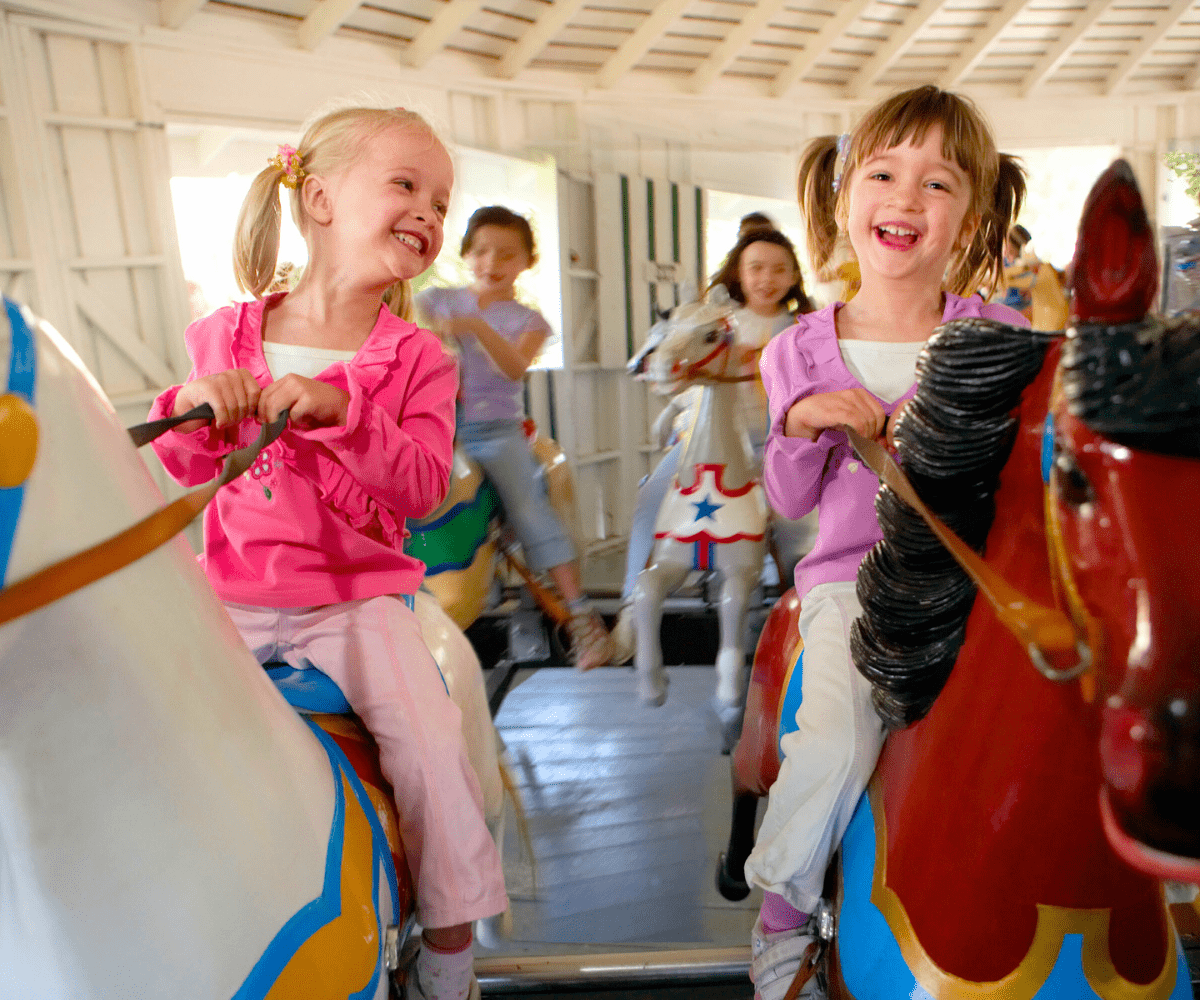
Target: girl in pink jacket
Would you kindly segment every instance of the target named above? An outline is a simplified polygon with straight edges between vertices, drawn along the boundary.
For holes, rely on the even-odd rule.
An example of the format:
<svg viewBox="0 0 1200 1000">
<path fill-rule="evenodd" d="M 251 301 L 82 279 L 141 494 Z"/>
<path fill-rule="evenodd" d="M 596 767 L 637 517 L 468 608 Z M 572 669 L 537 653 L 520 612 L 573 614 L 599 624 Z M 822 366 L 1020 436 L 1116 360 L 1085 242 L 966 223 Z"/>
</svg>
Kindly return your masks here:
<svg viewBox="0 0 1200 1000">
<path fill-rule="evenodd" d="M 316 666 L 334 680 L 380 746 L 381 770 L 396 792 L 402 838 L 415 885 L 424 943 L 408 982 L 408 997 L 461 1000 L 479 994 L 472 970 L 471 921 L 504 911 L 507 905 L 500 859 L 483 821 L 480 788 L 466 756 L 459 713 L 423 640 L 410 602 L 425 567 L 402 551 L 405 518 L 428 515 L 445 497 L 451 463 L 457 369 L 433 335 L 393 315 L 382 302 L 431 265 L 442 245 L 444 219 L 454 172 L 444 147 L 420 116 L 401 109 L 348 108 L 322 116 L 307 129 L 298 150 L 286 146 L 254 180 L 239 217 L 234 257 L 238 281 L 256 300 L 220 309 L 189 327 L 185 340 L 194 367 L 186 384 L 166 390 L 154 403 L 150 418 L 179 415 L 204 402 L 216 413 L 211 426 L 189 421 L 157 440 L 155 449 L 169 473 L 186 486 L 213 479 L 226 453 L 255 439 L 259 426 L 289 409 L 289 427 L 259 458 L 249 473 L 225 487 L 205 511 L 202 566 L 258 661 L 281 660 L 297 667 Z M 261 297 L 273 278 L 278 250 L 281 184 L 290 189 L 293 216 L 309 248 L 309 261 L 294 291 Z"/>
<path fill-rule="evenodd" d="M 786 994 L 815 932 L 809 916 L 817 909 L 826 869 L 872 772 L 883 743 L 884 728 L 873 708 L 870 683 L 856 670 L 850 654 L 850 627 L 862 611 L 854 587 L 860 561 L 882 535 L 873 507 L 879 479 L 852 452 L 842 425 L 870 438 L 879 437 L 915 391 L 916 357 L 937 326 L 950 319 L 979 315 L 1027 327 L 1019 313 L 971 294 L 976 288 L 993 288 L 1002 275 L 1004 238 L 1024 196 L 1024 181 L 1019 164 L 997 152 L 990 130 L 973 103 L 929 85 L 893 96 L 869 111 L 849 136 L 816 139 L 802 158 L 799 187 L 814 267 L 823 273 L 836 252 L 850 252 L 860 267 L 861 288 L 851 301 L 801 316 L 798 324 L 773 338 L 760 362 L 771 422 L 764 455 L 764 484 L 771 506 L 788 519 L 819 509 L 818 541 L 795 568 L 795 586 L 802 603 L 798 624 L 804 650 L 795 670 L 801 677 L 801 701 L 792 718 L 781 719 L 783 759 L 754 848 L 745 865 L 747 880 L 765 889 L 762 910 L 752 935 L 752 974 L 758 1000 L 779 1000 Z M 817 982 L 811 979 L 800 995 L 811 996 Z"/>
</svg>

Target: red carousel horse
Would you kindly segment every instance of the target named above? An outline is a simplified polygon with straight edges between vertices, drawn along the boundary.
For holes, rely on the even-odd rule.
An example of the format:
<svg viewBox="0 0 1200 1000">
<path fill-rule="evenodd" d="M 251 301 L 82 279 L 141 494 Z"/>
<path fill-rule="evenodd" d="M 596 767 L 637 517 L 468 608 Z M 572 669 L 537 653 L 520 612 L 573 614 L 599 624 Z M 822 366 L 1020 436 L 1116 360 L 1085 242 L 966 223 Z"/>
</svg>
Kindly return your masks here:
<svg viewBox="0 0 1200 1000">
<path fill-rule="evenodd" d="M 1129 167 L 1119 160 L 1096 184 L 1085 207 L 1075 265 L 1075 323 L 1064 338 L 973 319 L 949 324 L 933 336 L 918 368 L 921 389 L 895 429 L 906 474 L 921 501 L 984 558 L 980 587 L 951 557 L 923 518 L 888 485 L 876 501 L 885 538 L 864 560 L 857 583 L 864 610 L 852 636 L 856 665 L 875 685 L 875 705 L 893 732 L 842 842 L 836 929 L 825 966 L 830 994 L 858 997 L 1151 998 L 1192 998 L 1187 966 L 1160 879 L 1200 882 L 1200 522 L 1200 321 L 1147 318 L 1157 277 L 1152 231 Z M 766 794 L 778 771 L 791 671 L 799 656 L 797 595 L 790 591 L 771 613 L 757 650 L 742 737 L 734 756 L 734 831 L 718 872 L 719 888 L 733 899 L 748 892 L 741 867 L 752 845 L 755 797 Z M 1027 612 L 1042 609 L 1041 642 Z"/>
</svg>

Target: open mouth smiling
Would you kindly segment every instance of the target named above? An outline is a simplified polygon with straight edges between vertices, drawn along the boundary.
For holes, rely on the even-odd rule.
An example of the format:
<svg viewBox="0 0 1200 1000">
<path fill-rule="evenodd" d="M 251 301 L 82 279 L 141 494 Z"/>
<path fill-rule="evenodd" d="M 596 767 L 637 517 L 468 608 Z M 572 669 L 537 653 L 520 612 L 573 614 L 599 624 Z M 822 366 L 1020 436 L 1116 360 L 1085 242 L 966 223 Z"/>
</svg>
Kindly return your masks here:
<svg viewBox="0 0 1200 1000">
<path fill-rule="evenodd" d="M 399 231 L 394 234 L 400 242 L 409 247 L 417 254 L 423 256 L 428 248 L 428 241 L 423 237 L 418 234 L 403 231 Z"/>
<path fill-rule="evenodd" d="M 896 223 L 886 223 L 873 228 L 877 239 L 886 246 L 897 249 L 908 249 L 915 245 L 920 238 L 920 233 L 915 229 L 907 225 Z"/>
</svg>

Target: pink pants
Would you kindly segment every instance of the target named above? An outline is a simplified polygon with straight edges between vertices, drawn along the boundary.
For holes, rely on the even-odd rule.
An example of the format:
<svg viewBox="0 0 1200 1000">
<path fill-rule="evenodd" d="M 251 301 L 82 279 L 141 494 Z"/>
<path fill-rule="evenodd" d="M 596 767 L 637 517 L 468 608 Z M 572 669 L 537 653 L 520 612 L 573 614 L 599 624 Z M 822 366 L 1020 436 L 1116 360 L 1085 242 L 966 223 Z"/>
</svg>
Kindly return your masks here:
<svg viewBox="0 0 1200 1000">
<path fill-rule="evenodd" d="M 230 616 L 259 662 L 282 661 L 298 669 L 315 666 L 335 681 L 379 746 L 381 770 L 396 792 L 400 834 L 415 885 L 419 923 L 428 928 L 450 927 L 502 912 L 508 905 L 500 859 L 483 819 L 480 786 L 466 755 L 459 708 L 451 701 L 436 664 L 424 642 L 414 613 L 396 595 L 309 608 L 277 609 L 225 604 Z"/>
</svg>

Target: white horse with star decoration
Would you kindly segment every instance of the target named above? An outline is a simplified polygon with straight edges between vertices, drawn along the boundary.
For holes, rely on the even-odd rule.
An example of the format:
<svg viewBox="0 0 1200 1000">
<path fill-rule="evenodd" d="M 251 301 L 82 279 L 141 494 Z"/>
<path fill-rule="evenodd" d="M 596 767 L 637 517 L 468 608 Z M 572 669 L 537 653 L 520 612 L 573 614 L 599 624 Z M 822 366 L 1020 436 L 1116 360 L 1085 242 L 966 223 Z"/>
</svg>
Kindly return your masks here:
<svg viewBox="0 0 1200 1000">
<path fill-rule="evenodd" d="M 694 570 L 714 570 L 721 576 L 718 612 L 720 631 L 715 702 L 718 714 L 728 727 L 737 717 L 743 695 L 744 656 L 742 638 L 749 598 L 760 577 L 764 559 L 768 506 L 749 438 L 738 404 L 739 383 L 755 379 L 759 352 L 736 345 L 734 305 L 726 296 L 710 294 L 709 301 L 682 305 L 666 320 L 662 336 L 654 335 L 630 366 L 658 392 L 669 396 L 694 383 L 704 387 L 675 478 L 659 512 L 654 528 L 655 544 L 648 566 L 639 575 L 632 595 L 637 639 L 635 661 L 641 701 L 662 706 L 668 693 L 659 636 L 663 600 Z"/>
</svg>

